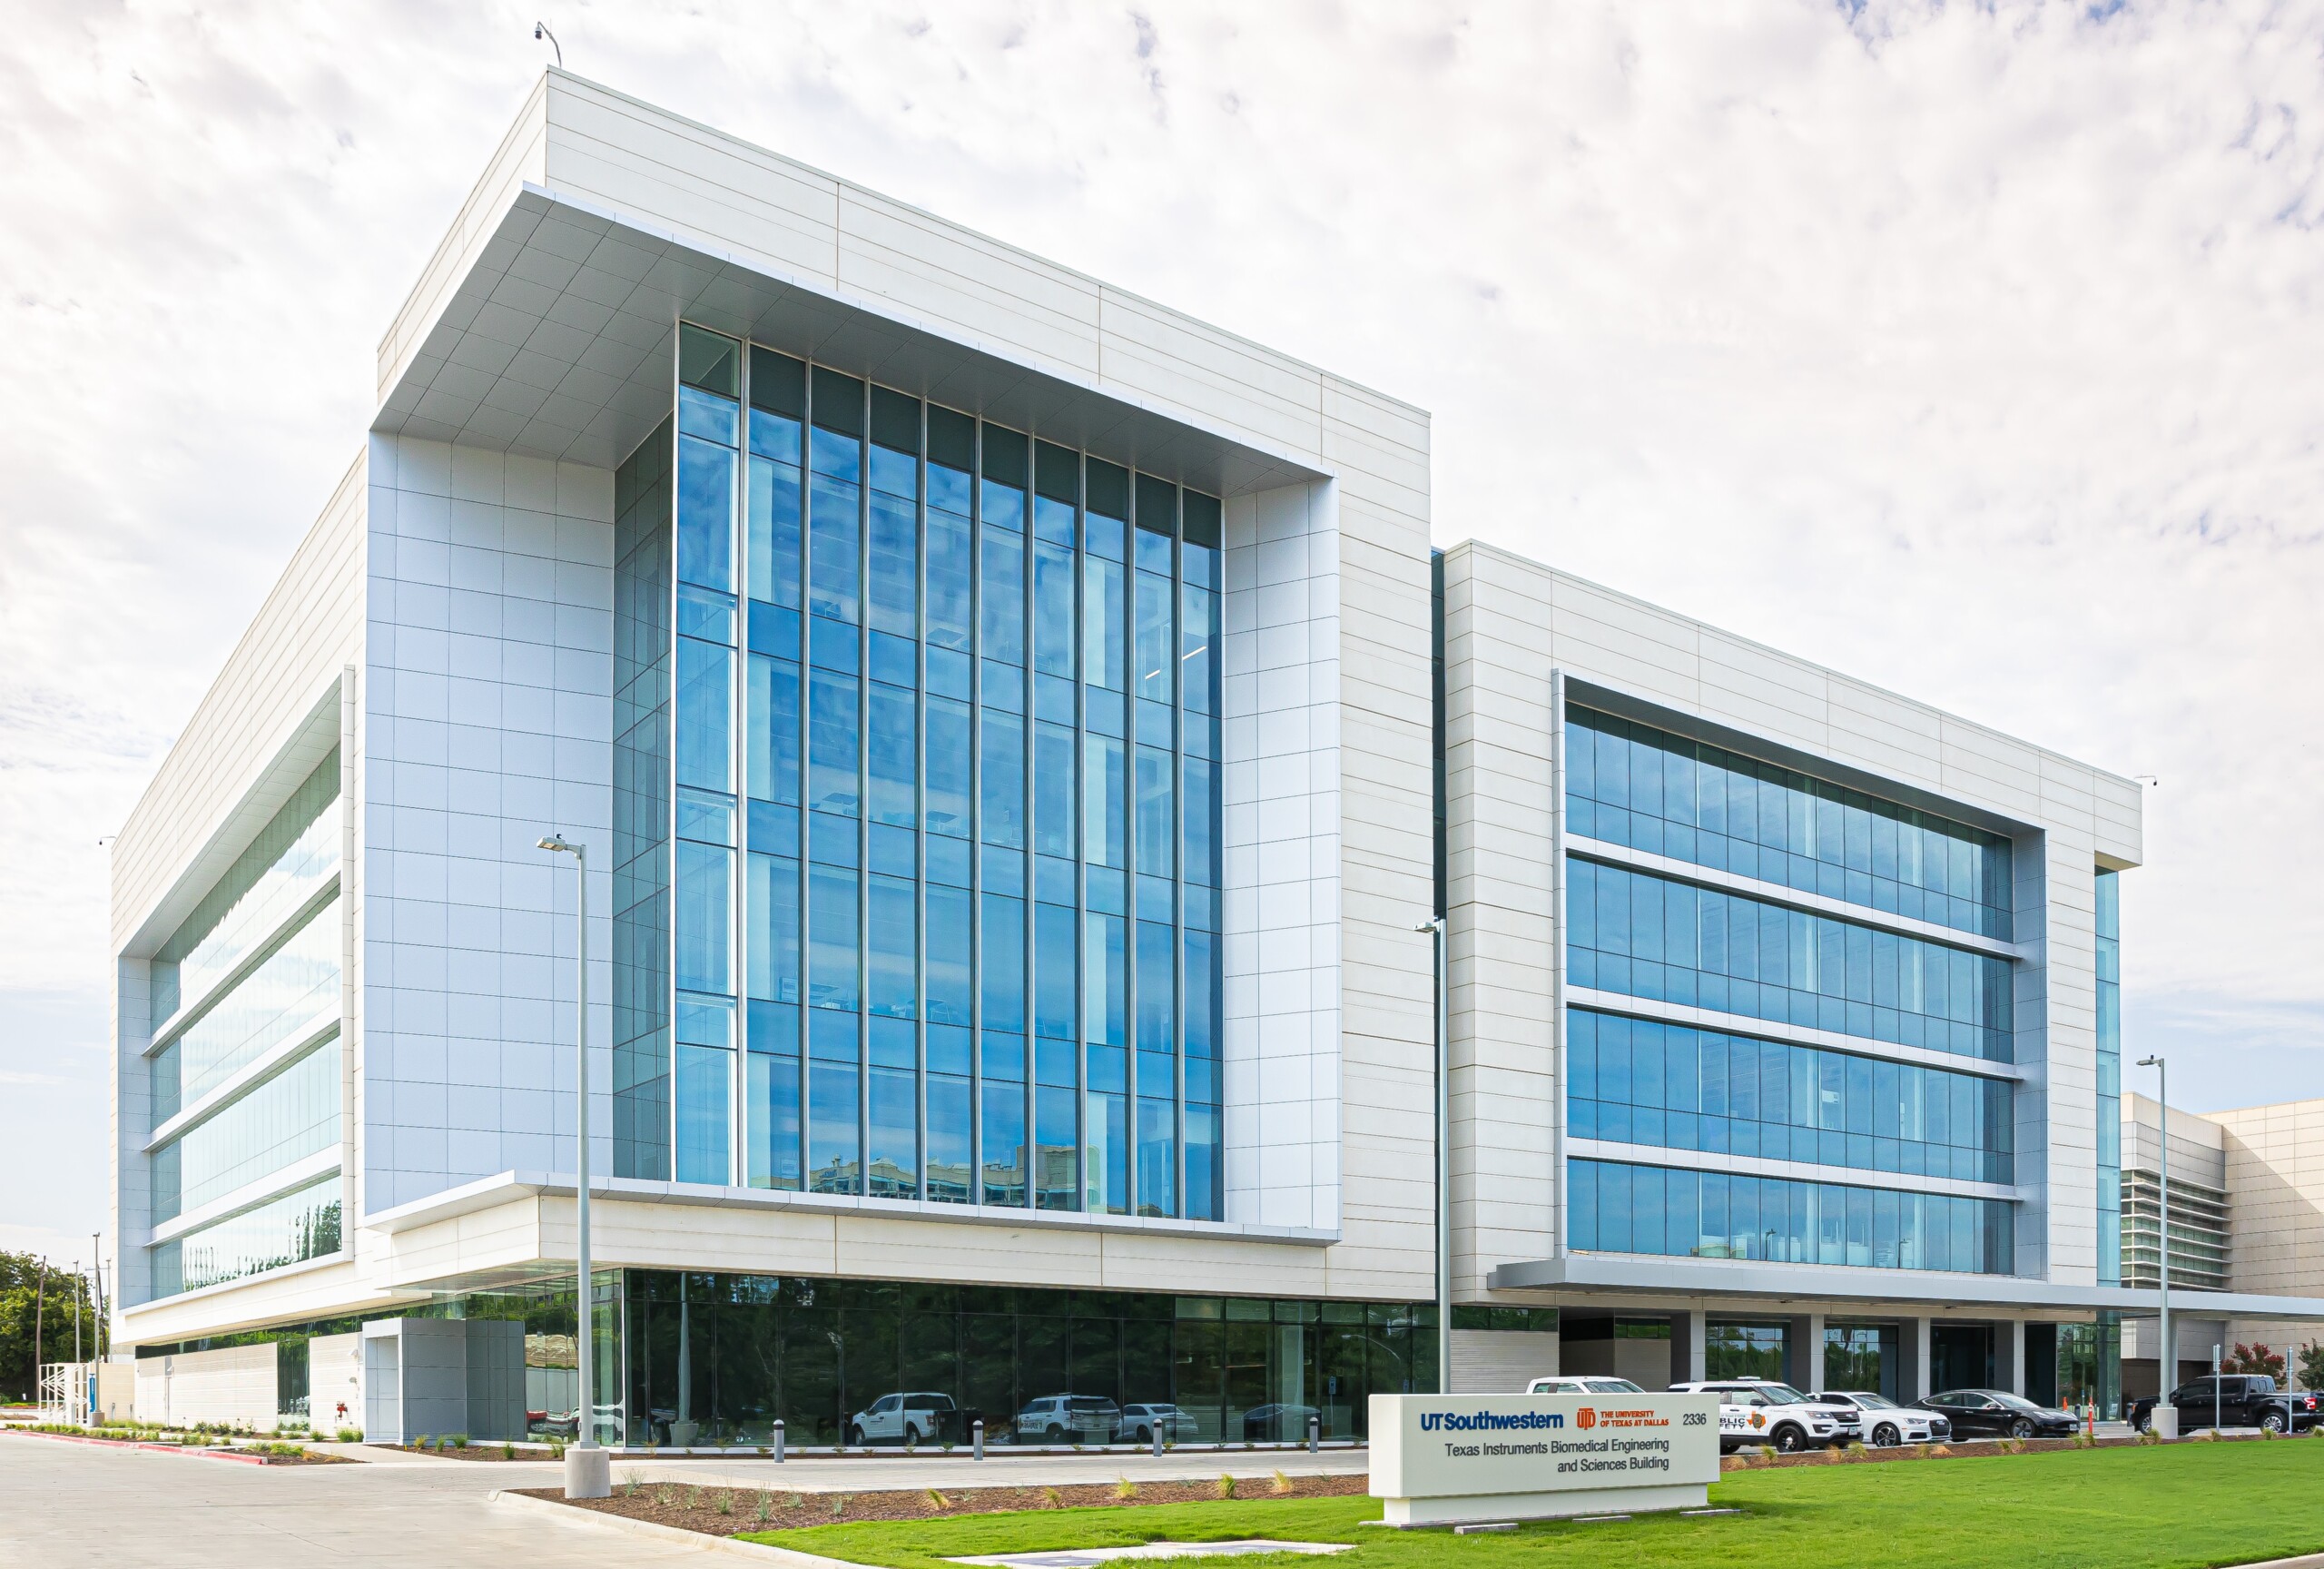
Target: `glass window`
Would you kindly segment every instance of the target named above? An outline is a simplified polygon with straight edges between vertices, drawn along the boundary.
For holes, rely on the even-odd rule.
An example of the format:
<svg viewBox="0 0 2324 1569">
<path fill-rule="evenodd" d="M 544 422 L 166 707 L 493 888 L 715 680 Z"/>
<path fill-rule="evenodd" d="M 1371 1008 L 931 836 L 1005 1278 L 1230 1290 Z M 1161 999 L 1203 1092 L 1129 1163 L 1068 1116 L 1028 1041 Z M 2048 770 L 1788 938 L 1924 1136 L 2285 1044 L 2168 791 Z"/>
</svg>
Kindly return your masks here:
<svg viewBox="0 0 2324 1569">
<path fill-rule="evenodd" d="M 989 531 L 983 534 L 980 618 L 982 655 L 987 658 L 1019 666 L 1024 663 L 1024 542 L 1016 535 Z"/>
<path fill-rule="evenodd" d="M 919 1178 L 917 1075 L 910 1070 L 875 1067 L 869 1071 L 869 1088 L 871 1146 L 867 1168 L 870 1194 L 875 1197 L 907 1199 L 918 1197 Z"/>
<path fill-rule="evenodd" d="M 730 1101 L 733 1052 L 682 1043 L 677 1048 L 677 1180 L 684 1182 L 724 1185 L 732 1180 L 729 1151 Z"/>
<path fill-rule="evenodd" d="M 983 940 L 982 972 L 983 1027 L 1021 1035 L 1025 1028 L 1025 906 L 1021 900 L 986 893 L 982 897 L 980 934 Z"/>
<path fill-rule="evenodd" d="M 966 1027 L 973 1023 L 971 934 L 974 929 L 970 893 L 965 889 L 930 884 L 925 891 L 927 904 L 927 1013 L 931 1023 Z"/>
<path fill-rule="evenodd" d="M 342 1178 L 337 1172 L 320 1181 L 209 1225 L 192 1229 L 150 1250 L 154 1298 L 196 1290 L 340 1252 L 343 1233 Z"/>
<path fill-rule="evenodd" d="M 973 754 L 970 709 L 964 703 L 932 696 L 928 699 L 927 804 L 929 831 L 965 838 L 971 829 L 970 774 Z"/>
<path fill-rule="evenodd" d="M 799 866 L 794 859 L 755 854 L 750 857 L 750 907 L 752 913 L 749 947 L 750 996 L 767 1001 L 795 1004 L 799 1000 Z"/>
<path fill-rule="evenodd" d="M 800 673 L 796 663 L 754 654 L 750 656 L 747 715 L 750 735 L 748 793 L 754 798 L 791 805 L 799 804 L 800 770 Z"/>
<path fill-rule="evenodd" d="M 222 992 L 207 985 L 180 1037 L 162 1053 L 169 1060 L 162 1071 L 174 1077 L 154 1108 L 156 1124 L 229 1081 L 235 1072 L 295 1036 L 310 1033 L 339 1014 L 340 1004 L 341 909 L 335 896 L 314 912 L 253 969 Z"/>
<path fill-rule="evenodd" d="M 917 720 L 915 695 L 909 691 L 874 682 L 870 688 L 870 724 L 868 747 L 872 821 L 908 828 L 915 825 L 917 792 Z"/>
<path fill-rule="evenodd" d="M 734 655 L 731 650 L 693 638 L 678 638 L 676 775 L 678 784 L 724 792 L 732 790 L 731 768 Z"/>
<path fill-rule="evenodd" d="M 801 1187 L 800 1063 L 795 1055 L 774 1055 L 754 1051 L 748 1053 L 749 1139 L 750 1156 L 747 1180 L 753 1187 L 795 1190 Z"/>
<path fill-rule="evenodd" d="M 676 914 L 675 952 L 677 984 L 681 990 L 732 994 L 734 989 L 731 964 L 732 850 L 682 839 L 676 845 Z"/>
<path fill-rule="evenodd" d="M 809 873 L 810 965 L 809 1002 L 815 1007 L 852 1011 L 859 1007 L 858 953 L 858 886 L 854 872 L 815 865 Z"/>
<path fill-rule="evenodd" d="M 855 1061 L 814 1058 L 806 1064 L 809 1093 L 808 1190 L 820 1193 L 852 1194 L 862 1191 L 859 1155 L 859 1066 Z"/>
<path fill-rule="evenodd" d="M 1177 943 L 1172 927 L 1157 922 L 1140 921 L 1137 929 L 1137 1043 L 1141 1051 L 1168 1052 L 1176 1050 L 1175 1011 Z"/>
<path fill-rule="evenodd" d="M 1089 734 L 1084 737 L 1084 829 L 1087 860 L 1096 864 L 1127 870 L 1129 862 L 1126 818 L 1127 771 L 1124 744 L 1118 739 Z"/>
<path fill-rule="evenodd" d="M 298 1061 L 160 1148 L 151 1159 L 154 1182 L 153 1218 L 157 1223 L 199 1209 L 340 1142 L 341 1120 L 340 1044 L 336 1033 Z"/>
<path fill-rule="evenodd" d="M 910 1020 L 917 1016 L 918 959 L 916 890 L 909 880 L 875 875 L 870 879 L 870 1012 L 894 1018 Z"/>
<path fill-rule="evenodd" d="M 1142 745 L 1137 748 L 1137 871 L 1150 875 L 1169 876 L 1174 871 L 1175 826 L 1171 774 L 1171 755 L 1167 749 Z"/>
<path fill-rule="evenodd" d="M 1115 692 L 1126 690 L 1127 649 L 1124 573 L 1121 564 L 1090 554 L 1083 560 L 1084 669 L 1087 682 Z"/>
<path fill-rule="evenodd" d="M 1136 695 L 1140 698 L 1165 704 L 1173 701 L 1175 655 L 1172 624 L 1170 579 L 1164 575 L 1140 570 L 1136 575 L 1137 617 L 1135 662 L 1137 676 Z M 1155 538 L 1142 529 L 1137 531 L 1140 540 Z"/>
<path fill-rule="evenodd" d="M 987 844 L 1022 849 L 1025 844 L 1024 720 L 988 709 L 983 712 L 981 725 L 981 779 L 982 839 Z"/>
<path fill-rule="evenodd" d="M 1040 903 L 1035 906 L 1035 1031 L 1043 1037 L 1070 1040 L 1076 1038 L 1076 990 L 1078 964 L 1075 912 L 1071 907 Z"/>
<path fill-rule="evenodd" d="M 987 1079 L 982 1094 L 982 1120 L 981 1201 L 989 1206 L 1024 1207 L 1026 1203 L 1026 1119 L 1025 1092 L 1021 1084 L 1000 1083 Z"/>
<path fill-rule="evenodd" d="M 1126 922 L 1120 917 L 1090 913 L 1084 917 L 1084 1038 L 1091 1042 L 1118 1046 L 1126 1043 L 1128 1025 L 1128 959 Z"/>
<path fill-rule="evenodd" d="M 1570 707 L 1566 744 L 1569 805 L 1572 832 L 1935 923 L 2006 940 L 2010 936 L 2011 844 L 2004 837 L 1611 715 Z"/>
<path fill-rule="evenodd" d="M 870 505 L 871 626 L 877 630 L 905 636 L 918 636 L 918 524 L 916 505 L 911 495 L 895 496 L 875 488 Z M 875 458 L 884 455 L 875 447 Z"/>
<path fill-rule="evenodd" d="M 817 669 L 811 674 L 811 774 L 810 804 L 815 810 L 853 816 L 858 810 L 860 792 L 857 763 L 859 689 L 857 678 Z"/>
<path fill-rule="evenodd" d="M 1034 725 L 1033 792 L 1033 847 L 1039 854 L 1069 858 L 1075 852 L 1076 788 L 1076 748 L 1071 726 L 1043 723 Z"/>
<path fill-rule="evenodd" d="M 1176 1106 L 1172 1100 L 1140 1096 L 1137 1102 L 1137 1211 L 1140 1216 L 1165 1217 L 1176 1214 Z"/>
<path fill-rule="evenodd" d="M 971 1084 L 966 1078 L 931 1074 L 928 1081 L 928 1198 L 940 1202 L 967 1203 L 971 1201 Z"/>
<path fill-rule="evenodd" d="M 679 440 L 679 490 L 677 514 L 677 561 L 679 580 L 728 592 L 733 591 L 734 472 L 735 459 L 731 449 L 687 436 Z"/>
<path fill-rule="evenodd" d="M 861 536 L 859 517 L 860 488 L 855 484 L 818 473 L 811 480 L 810 564 L 809 608 L 815 614 L 851 623 L 857 621 L 861 570 L 858 554 Z"/>
</svg>

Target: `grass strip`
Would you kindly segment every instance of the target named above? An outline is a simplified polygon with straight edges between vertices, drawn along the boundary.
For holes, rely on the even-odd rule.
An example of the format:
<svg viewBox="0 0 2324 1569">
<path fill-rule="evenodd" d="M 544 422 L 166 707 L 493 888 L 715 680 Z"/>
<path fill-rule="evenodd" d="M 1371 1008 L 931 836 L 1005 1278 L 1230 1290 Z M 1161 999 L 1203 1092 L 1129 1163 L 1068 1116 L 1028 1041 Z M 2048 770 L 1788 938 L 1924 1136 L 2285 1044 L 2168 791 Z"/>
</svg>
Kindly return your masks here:
<svg viewBox="0 0 2324 1569">
<path fill-rule="evenodd" d="M 889 1569 L 956 1569 L 944 1560 L 968 1555 L 1257 1536 L 1356 1544 L 1354 1551 L 1328 1559 L 1329 1569 L 1433 1569 L 1454 1559 L 1478 1569 L 1622 1569 L 1629 1565 L 1760 1569 L 1797 1564 L 1831 1569 L 1953 1569 L 1992 1564 L 2015 1569 L 2204 1569 L 2324 1551 L 2324 1438 L 2264 1444 L 2191 1444 L 1876 1465 L 1848 1465 L 1730 1473 L 1709 1489 L 1712 1505 L 1741 1508 L 1741 1515 L 1693 1519 L 1664 1515 L 1605 1525 L 1541 1523 L 1505 1534 L 1453 1537 L 1448 1531 L 1394 1532 L 1361 1523 L 1380 1518 L 1379 1502 L 1368 1498 L 1248 1499 L 1136 1507 L 1050 1510 L 920 1521 L 845 1524 L 751 1534 L 749 1538 Z M 1284 1554 L 1235 1562 L 1235 1569 L 1320 1569 L 1316 1560 Z"/>
</svg>

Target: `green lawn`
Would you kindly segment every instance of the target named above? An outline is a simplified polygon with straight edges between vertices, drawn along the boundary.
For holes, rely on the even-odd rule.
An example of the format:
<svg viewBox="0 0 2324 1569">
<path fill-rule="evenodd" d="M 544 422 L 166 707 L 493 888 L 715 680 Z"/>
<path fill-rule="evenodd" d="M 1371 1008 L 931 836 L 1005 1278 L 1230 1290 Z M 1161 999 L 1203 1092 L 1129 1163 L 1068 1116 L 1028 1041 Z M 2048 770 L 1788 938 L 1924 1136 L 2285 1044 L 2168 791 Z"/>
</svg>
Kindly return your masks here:
<svg viewBox="0 0 2324 1569">
<path fill-rule="evenodd" d="M 1701 1519 L 1654 1516 L 1610 1525 L 1541 1524 L 1508 1534 L 1455 1537 L 1443 1531 L 1404 1533 L 1359 1524 L 1380 1516 L 1376 1499 L 1262 1499 L 1129 1508 L 1041 1511 L 917 1522 L 828 1525 L 773 1533 L 754 1539 L 889 1569 L 955 1569 L 941 1561 L 958 1555 L 1253 1535 L 1357 1544 L 1354 1551 L 1323 1560 L 1285 1556 L 1235 1561 L 1236 1568 L 1431 1569 L 1454 1560 L 1483 1569 L 1730 1564 L 1736 1569 L 2204 1569 L 2324 1550 L 2324 1438 L 2271 1443 L 2207 1444 L 1733 1473 L 1711 1488 L 1712 1504 L 1742 1507 L 1744 1515 Z"/>
</svg>

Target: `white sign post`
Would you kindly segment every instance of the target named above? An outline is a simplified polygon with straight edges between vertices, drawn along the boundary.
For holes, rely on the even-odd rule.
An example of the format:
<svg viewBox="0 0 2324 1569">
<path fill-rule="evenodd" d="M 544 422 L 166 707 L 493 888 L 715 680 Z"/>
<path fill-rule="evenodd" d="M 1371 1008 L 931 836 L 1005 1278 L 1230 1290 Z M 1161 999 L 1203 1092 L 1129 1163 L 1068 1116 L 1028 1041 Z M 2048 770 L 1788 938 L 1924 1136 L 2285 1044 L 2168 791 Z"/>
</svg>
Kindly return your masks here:
<svg viewBox="0 0 2324 1569">
<path fill-rule="evenodd" d="M 1384 1523 L 1398 1526 L 1523 1520 L 1708 1506 L 1707 1487 L 1719 1475 L 1719 1405 L 1714 1394 L 1635 1394 L 1603 1396 L 1371 1396 L 1369 1405 L 1372 1495 L 1384 1499 Z"/>
</svg>

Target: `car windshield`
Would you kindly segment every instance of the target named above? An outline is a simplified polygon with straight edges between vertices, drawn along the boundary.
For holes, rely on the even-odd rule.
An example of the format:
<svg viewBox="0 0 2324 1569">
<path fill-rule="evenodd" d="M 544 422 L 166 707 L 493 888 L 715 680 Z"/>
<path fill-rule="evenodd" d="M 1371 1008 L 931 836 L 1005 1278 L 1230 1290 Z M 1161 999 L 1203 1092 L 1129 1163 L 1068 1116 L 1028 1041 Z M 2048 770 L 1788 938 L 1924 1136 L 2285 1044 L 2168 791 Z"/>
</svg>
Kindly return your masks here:
<svg viewBox="0 0 2324 1569">
<path fill-rule="evenodd" d="M 1876 1393 L 1850 1393 L 1841 1397 L 1861 1408 L 1867 1409 L 1898 1409 L 1897 1404 Z"/>
<path fill-rule="evenodd" d="M 1584 1381 L 1583 1386 L 1588 1392 L 1603 1394 L 1624 1393 L 1643 1393 L 1640 1386 L 1626 1379 L 1613 1378 L 1595 1378 Z"/>
<path fill-rule="evenodd" d="M 1769 1382 L 1756 1384 L 1747 1386 L 1765 1396 L 1771 1405 L 1788 1405 L 1807 1403 L 1807 1396 L 1799 1391 L 1787 1385 Z"/>
</svg>

